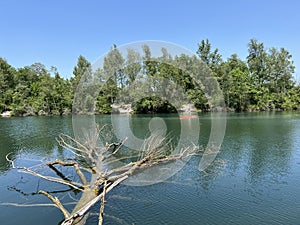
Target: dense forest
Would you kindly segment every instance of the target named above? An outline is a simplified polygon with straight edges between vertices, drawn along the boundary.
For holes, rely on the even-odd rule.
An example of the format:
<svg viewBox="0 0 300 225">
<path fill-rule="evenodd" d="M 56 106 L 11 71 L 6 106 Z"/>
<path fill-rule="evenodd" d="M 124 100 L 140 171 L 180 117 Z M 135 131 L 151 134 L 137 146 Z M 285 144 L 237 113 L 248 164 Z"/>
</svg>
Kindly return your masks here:
<svg viewBox="0 0 300 225">
<path fill-rule="evenodd" d="M 111 113 L 111 105 L 115 102 L 116 96 L 142 76 L 150 78 L 161 77 L 176 83 L 186 92 L 199 111 L 210 111 L 212 107 L 203 91 L 193 81 L 192 77 L 187 70 L 179 69 L 173 65 L 180 65 L 184 68 L 192 67 L 195 60 L 204 62 L 217 80 L 223 93 L 227 111 L 259 111 L 282 110 L 300 110 L 300 87 L 294 79 L 295 68 L 292 60 L 292 56 L 285 48 L 265 48 L 264 44 L 254 39 L 250 40 L 248 44 L 248 54 L 245 60 L 240 59 L 237 54 L 232 54 L 225 62 L 217 49 L 213 49 L 208 39 L 202 41 L 198 44 L 197 57 L 182 55 L 173 57 L 163 48 L 161 57 L 152 57 L 149 46 L 143 46 L 143 56 L 132 49 L 128 49 L 125 59 L 115 45 L 105 57 L 103 68 L 97 73 L 100 79 L 103 74 L 111 74 L 110 79 L 106 79 L 106 85 L 96 92 L 98 95 L 84 104 L 94 108 L 95 113 Z M 83 56 L 79 56 L 77 63 L 74 68 L 72 77 L 68 79 L 61 77 L 55 66 L 48 69 L 41 63 L 37 63 L 20 68 L 13 68 L 4 58 L 0 58 L 0 113 L 10 111 L 12 115 L 19 116 L 44 115 L 66 115 L 72 112 L 73 101 L 79 81 L 91 70 L 91 64 Z M 139 113 L 173 112 L 175 108 L 163 99 L 153 96 L 149 96 L 141 99 L 132 106 L 134 112 Z M 73 113 L 84 113 L 84 109 L 78 111 L 78 106 L 77 111 Z M 129 99 L 131 93 L 125 93 Z"/>
</svg>

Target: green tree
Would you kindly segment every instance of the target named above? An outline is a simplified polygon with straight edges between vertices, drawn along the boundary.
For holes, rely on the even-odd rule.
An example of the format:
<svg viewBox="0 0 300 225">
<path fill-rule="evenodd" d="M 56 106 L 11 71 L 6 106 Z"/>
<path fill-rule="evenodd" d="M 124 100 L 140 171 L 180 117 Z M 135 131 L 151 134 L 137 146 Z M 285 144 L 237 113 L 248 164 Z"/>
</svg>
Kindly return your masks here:
<svg viewBox="0 0 300 225">
<path fill-rule="evenodd" d="M 293 63 L 291 60 L 291 56 L 288 51 L 287 51 L 283 48 L 281 48 L 279 52 L 276 48 L 271 48 L 270 51 L 268 64 L 269 74 L 269 80 L 270 90 L 275 93 L 284 92 L 294 86 L 292 79 L 295 67 L 294 68 Z"/>
<path fill-rule="evenodd" d="M 117 47 L 115 44 L 113 47 L 104 59 L 104 62 L 103 67 L 105 75 L 107 78 L 108 79 L 112 79 L 112 81 L 116 83 L 117 87 L 123 88 L 126 83 L 127 77 L 125 77 L 124 68 L 124 63 L 125 61 L 122 55 L 117 48 Z"/>
<path fill-rule="evenodd" d="M 14 90 L 12 103 L 11 107 L 15 115 L 35 115 L 38 110 L 43 103 L 38 96 L 40 92 L 40 80 L 42 76 L 47 73 L 47 72 L 43 64 L 39 63 L 35 63 L 30 66 L 26 66 L 17 70 L 15 74 L 14 78 L 16 85 Z"/>
<path fill-rule="evenodd" d="M 265 49 L 264 44 L 259 42 L 255 39 L 251 39 L 248 45 L 248 50 L 247 63 L 249 70 L 252 85 L 251 96 L 250 94 L 252 108 L 256 108 L 256 106 L 258 110 L 270 110 L 270 105 L 272 101 L 268 85 L 269 78 L 268 75 L 268 55 Z"/>
<path fill-rule="evenodd" d="M 204 62 L 200 60 L 196 57 L 185 55 L 175 56 L 174 63 L 175 67 L 178 68 L 176 72 L 172 73 L 174 74 L 173 78 L 176 83 L 182 88 L 196 108 L 204 111 L 208 111 L 208 100 L 204 94 L 205 88 L 205 75 L 207 72 L 211 73 L 211 71 L 204 71 L 207 66 Z"/>
<path fill-rule="evenodd" d="M 220 53 L 219 55 L 219 51 L 217 48 L 213 50 L 211 44 L 207 38 L 206 40 L 202 40 L 200 44 L 198 44 L 198 47 L 197 54 L 203 62 L 207 64 L 209 68 L 213 71 L 214 75 L 217 75 L 218 70 L 220 65 L 222 62 L 222 57 Z"/>
<path fill-rule="evenodd" d="M 94 113 L 95 108 L 96 96 L 97 92 L 95 88 L 94 80 L 94 76 L 92 72 L 91 64 L 86 58 L 81 55 L 80 55 L 77 61 L 77 63 L 73 70 L 74 77 L 70 79 L 72 86 L 72 87 L 74 94 L 74 101 L 72 109 L 72 113 L 79 114 Z"/>
<path fill-rule="evenodd" d="M 236 111 L 245 111 L 248 109 L 249 105 L 249 91 L 251 87 L 250 84 L 250 77 L 249 77 L 247 72 L 246 71 L 242 71 L 240 68 L 236 67 L 229 72 L 228 77 L 228 86 L 229 84 L 228 91 L 228 104 L 229 108 L 233 108 Z"/>
<path fill-rule="evenodd" d="M 84 56 L 80 55 L 78 58 L 77 63 L 73 70 L 73 75 L 75 76 L 71 78 L 71 82 L 73 87 L 74 92 L 75 91 L 80 82 L 81 80 L 83 76 L 85 80 L 82 80 L 82 82 L 83 82 L 87 81 L 90 77 L 91 73 L 91 64 Z"/>
<path fill-rule="evenodd" d="M 12 99 L 14 87 L 15 85 L 14 76 L 16 72 L 14 68 L 10 65 L 4 59 L 0 57 L 0 113 L 6 110 L 10 110 L 10 106 L 12 102 Z"/>
<path fill-rule="evenodd" d="M 125 84 L 130 84 L 134 82 L 138 75 L 141 71 L 142 66 L 140 62 L 141 61 L 141 57 L 140 54 L 133 49 L 127 49 L 127 56 L 126 58 L 124 72 L 126 76 L 129 79 L 125 80 L 128 82 Z"/>
<path fill-rule="evenodd" d="M 282 109 L 282 105 L 285 100 L 285 96 L 287 91 L 294 87 L 293 75 L 295 67 L 293 66 L 292 55 L 288 51 L 283 48 L 279 50 L 272 48 L 267 51 L 264 47 L 263 43 L 259 43 L 256 39 L 251 39 L 248 48 L 249 54 L 247 57 L 247 62 L 249 69 L 253 85 L 251 99 L 253 100 L 252 104 L 257 106 L 261 110 Z"/>
<path fill-rule="evenodd" d="M 220 69 L 219 81 L 224 95 L 225 102 L 228 107 L 237 111 L 242 111 L 248 109 L 249 99 L 249 93 L 251 89 L 251 86 L 248 67 L 245 62 L 240 59 L 236 54 L 232 54 L 227 60 L 226 62 L 222 62 Z"/>
<path fill-rule="evenodd" d="M 260 87 L 265 84 L 265 82 L 268 80 L 267 75 L 268 77 L 267 58 L 267 53 L 266 51 L 263 43 L 259 43 L 256 39 L 251 39 L 248 45 L 248 50 L 247 63 L 252 81 Z"/>
<path fill-rule="evenodd" d="M 143 61 L 143 72 L 145 76 L 156 76 L 157 72 L 158 60 L 151 57 L 151 51 L 148 45 L 144 45 L 143 48 L 144 56 L 142 57 Z"/>
</svg>

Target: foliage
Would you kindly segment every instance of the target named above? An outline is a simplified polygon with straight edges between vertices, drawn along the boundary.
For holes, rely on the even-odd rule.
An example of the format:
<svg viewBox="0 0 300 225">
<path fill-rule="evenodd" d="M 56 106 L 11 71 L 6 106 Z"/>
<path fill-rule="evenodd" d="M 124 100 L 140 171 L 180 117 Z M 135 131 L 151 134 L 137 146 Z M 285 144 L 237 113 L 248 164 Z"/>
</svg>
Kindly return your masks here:
<svg viewBox="0 0 300 225">
<path fill-rule="evenodd" d="M 161 49 L 161 57 L 152 57 L 150 46 L 143 46 L 143 55 L 132 49 L 128 49 L 126 57 L 121 54 L 115 44 L 104 60 L 103 68 L 92 73 L 91 64 L 84 56 L 79 56 L 77 63 L 73 71 L 74 76 L 70 79 L 62 78 L 55 67 L 48 69 L 41 63 L 37 63 L 17 69 L 8 64 L 5 59 L 0 58 L 0 112 L 11 111 L 15 116 L 44 115 L 64 115 L 70 113 L 73 107 L 73 113 L 111 113 L 112 104 L 131 104 L 135 113 L 174 112 L 176 107 L 161 96 L 174 96 L 174 91 L 182 90 L 198 109 L 204 111 L 213 110 L 212 100 L 209 102 L 210 89 L 204 89 L 211 84 L 203 75 L 195 79 L 198 73 L 206 74 L 208 69 L 215 76 L 221 87 L 228 110 L 237 111 L 286 110 L 295 110 L 300 109 L 300 88 L 293 78 L 295 67 L 292 60 L 292 56 L 285 48 L 265 48 L 264 44 L 254 39 L 250 40 L 248 46 L 248 54 L 245 61 L 239 58 L 237 54 L 232 54 L 225 62 L 217 49 L 213 49 L 211 44 L 208 39 L 201 41 L 196 52 L 199 58 L 186 55 L 179 55 L 172 58 L 166 49 Z M 81 98 L 80 101 L 75 101 L 77 105 L 73 105 L 74 98 Z M 181 105 L 185 102 L 178 99 L 177 103 Z M 194 80 L 201 79 L 200 85 Z M 152 93 L 160 93 L 160 97 Z"/>
<path fill-rule="evenodd" d="M 139 113 L 147 114 L 148 113 L 174 113 L 176 112 L 176 108 L 170 104 L 167 100 L 164 100 L 160 98 L 155 96 L 151 96 L 151 97 L 144 98 L 135 103 L 133 107 L 134 112 Z"/>
</svg>

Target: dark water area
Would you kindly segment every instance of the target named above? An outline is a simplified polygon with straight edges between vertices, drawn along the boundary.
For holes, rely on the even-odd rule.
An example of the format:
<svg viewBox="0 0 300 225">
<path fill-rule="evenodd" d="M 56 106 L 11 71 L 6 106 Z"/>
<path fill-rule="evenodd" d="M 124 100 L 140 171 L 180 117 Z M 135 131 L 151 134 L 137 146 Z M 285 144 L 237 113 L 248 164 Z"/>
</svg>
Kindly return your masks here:
<svg viewBox="0 0 300 225">
<path fill-rule="evenodd" d="M 300 224 L 300 113 L 256 113 L 226 114 L 227 123 L 226 131 L 221 150 L 211 166 L 203 173 L 198 170 L 200 156 L 192 157 L 180 171 L 165 181 L 147 186 L 134 186 L 120 185 L 107 195 L 105 210 L 104 224 Z M 55 139 L 60 133 L 73 134 L 72 117 L 30 117 L 26 118 L 0 118 L 0 225 L 27 225 L 31 224 L 56 225 L 63 220 L 63 216 L 57 208 L 45 206 L 34 206 L 34 204 L 51 203 L 46 197 L 36 194 L 41 189 L 51 192 L 65 203 L 74 202 L 73 198 L 79 198 L 80 194 L 69 191 L 67 187 L 57 184 L 53 184 L 28 174 L 20 173 L 11 167 L 4 157 L 10 152 L 10 158 L 15 159 L 15 164 L 36 168 L 41 172 L 49 171 L 42 164 L 54 158 L 68 157 L 70 153 L 58 145 Z M 145 115 L 132 116 L 129 126 L 135 136 L 143 139 L 149 132 L 149 122 L 153 116 Z M 204 146 L 207 144 L 211 129 L 211 114 L 199 114 L 200 133 L 199 138 L 199 144 Z M 180 136 L 180 121 L 177 115 L 155 115 L 165 121 L 167 129 L 173 134 L 176 145 L 176 137 Z M 103 125 L 111 120 L 111 116 L 96 116 L 96 121 Z M 97 224 L 97 215 L 88 219 L 88 225 Z M 62 171 L 68 173 L 70 178 L 75 177 L 75 172 L 67 168 Z M 126 130 L 123 117 L 119 116 L 116 120 Z M 92 210 L 97 213 L 99 205 L 95 205 Z M 73 205 L 67 205 L 66 208 L 71 209 Z"/>
</svg>

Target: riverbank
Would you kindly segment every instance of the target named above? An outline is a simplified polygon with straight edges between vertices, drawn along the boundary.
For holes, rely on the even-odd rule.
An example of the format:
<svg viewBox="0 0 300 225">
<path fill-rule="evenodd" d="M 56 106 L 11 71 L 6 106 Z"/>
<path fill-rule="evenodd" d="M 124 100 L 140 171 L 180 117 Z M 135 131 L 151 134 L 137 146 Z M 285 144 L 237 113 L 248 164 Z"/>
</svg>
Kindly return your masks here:
<svg viewBox="0 0 300 225">
<path fill-rule="evenodd" d="M 300 112 L 300 109 L 290 110 L 275 109 L 265 110 L 249 110 L 245 111 L 237 112 L 232 109 L 228 108 L 224 109 L 225 108 L 218 108 L 210 110 L 205 111 L 196 109 L 193 105 L 183 105 L 178 111 L 178 113 L 185 115 L 189 114 L 202 113 L 217 112 L 238 113 L 249 113 L 270 112 Z M 12 111 L 5 111 L 0 114 L 0 118 L 21 117 L 41 117 L 62 116 L 67 116 L 72 115 L 72 111 L 66 111 L 62 114 L 58 113 L 47 113 L 43 111 L 39 111 L 38 113 L 32 113 L 16 114 Z M 102 113 L 96 112 L 93 114 L 98 115 L 103 115 L 112 113 L 113 114 L 142 114 L 140 113 L 135 112 L 130 104 L 122 105 L 117 104 L 113 104 L 112 109 L 110 113 Z M 147 113 L 145 114 L 154 114 L 151 112 Z M 89 114 L 91 113 L 86 113 Z"/>
</svg>

